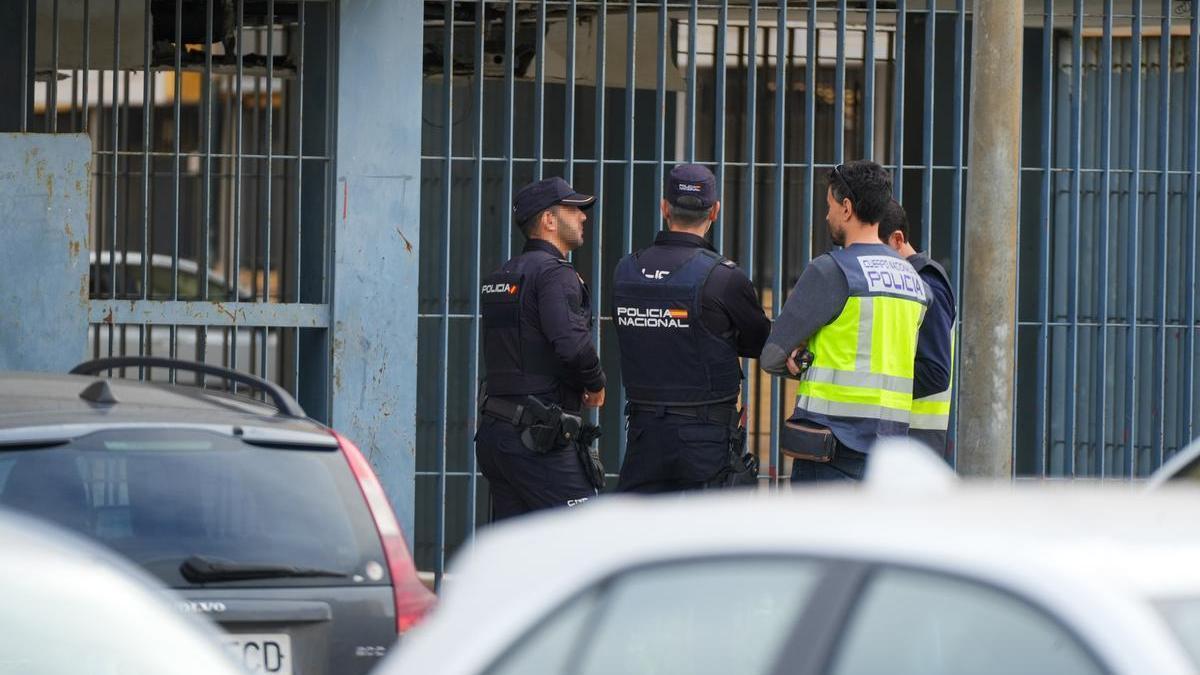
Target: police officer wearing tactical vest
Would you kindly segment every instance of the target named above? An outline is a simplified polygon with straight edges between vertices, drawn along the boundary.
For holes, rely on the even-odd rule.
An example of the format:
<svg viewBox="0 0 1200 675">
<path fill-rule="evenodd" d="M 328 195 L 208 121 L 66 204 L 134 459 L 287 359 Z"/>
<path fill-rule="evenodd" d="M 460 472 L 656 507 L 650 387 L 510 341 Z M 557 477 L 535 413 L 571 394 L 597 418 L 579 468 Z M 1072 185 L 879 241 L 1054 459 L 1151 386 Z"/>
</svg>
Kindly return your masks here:
<svg viewBox="0 0 1200 675">
<path fill-rule="evenodd" d="M 891 177 L 883 167 L 871 161 L 856 161 L 834 167 L 827 176 L 827 222 L 833 243 L 842 247 L 816 258 L 806 267 L 775 322 L 759 363 L 768 372 L 800 379 L 794 412 L 781 431 L 780 445 L 793 460 L 792 481 L 861 480 L 867 453 L 878 437 L 907 434 L 912 408 L 913 377 L 919 329 L 929 302 L 926 286 L 910 263 L 879 240 L 878 225 L 891 198 Z"/>
<path fill-rule="evenodd" d="M 549 507 L 578 505 L 595 495 L 603 483 L 603 469 L 591 445 L 599 431 L 581 420 L 581 407 L 600 407 L 605 401 L 605 378 L 591 337 L 594 324 L 587 287 L 565 256 L 583 244 L 586 213 L 596 198 L 575 192 L 562 178 L 553 177 L 524 186 L 514 197 L 513 216 L 528 240 L 521 254 L 508 261 L 481 283 L 482 340 L 486 370 L 475 449 L 483 475 L 489 481 L 494 521 Z"/>
<path fill-rule="evenodd" d="M 758 462 L 744 452 L 744 434 L 736 406 L 742 378 L 739 357 L 757 357 L 771 327 L 749 279 L 730 261 L 719 255 L 704 237 L 720 211 L 715 176 L 702 165 L 675 166 L 667 178 L 660 208 L 668 229 L 659 232 L 653 245 L 624 257 L 617 266 L 613 289 L 613 315 L 620 349 L 622 381 L 627 395 L 627 449 L 618 484 L 619 491 L 652 493 L 756 483 Z"/>
<path fill-rule="evenodd" d="M 947 438 L 951 400 L 954 323 L 956 319 L 955 298 L 946 270 L 926 253 L 918 253 L 912 245 L 905 211 L 899 203 L 892 199 L 885 211 L 879 227 L 879 238 L 908 261 L 920 275 L 930 293 L 930 303 L 918 335 L 916 360 L 914 366 L 913 399 L 909 436 L 929 446 L 949 461 L 952 457 Z"/>
</svg>

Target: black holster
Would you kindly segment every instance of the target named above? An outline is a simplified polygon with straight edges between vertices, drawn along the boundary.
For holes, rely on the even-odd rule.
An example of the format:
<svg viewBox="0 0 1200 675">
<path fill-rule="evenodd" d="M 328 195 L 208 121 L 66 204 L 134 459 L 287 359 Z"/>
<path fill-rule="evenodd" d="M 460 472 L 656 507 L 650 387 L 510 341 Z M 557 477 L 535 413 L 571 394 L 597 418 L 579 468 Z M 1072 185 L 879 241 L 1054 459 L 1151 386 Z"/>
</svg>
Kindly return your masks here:
<svg viewBox="0 0 1200 675">
<path fill-rule="evenodd" d="M 759 462 L 757 456 L 750 452 L 746 452 L 747 432 L 739 418 L 739 424 L 730 428 L 729 451 L 729 464 L 723 468 L 711 479 L 706 484 L 706 488 L 728 488 L 733 487 L 756 486 L 758 482 Z"/>
<path fill-rule="evenodd" d="M 836 455 L 837 439 L 829 429 L 802 422 L 795 422 L 785 421 L 781 430 L 779 442 L 782 454 L 794 459 L 824 463 L 832 462 Z"/>
<path fill-rule="evenodd" d="M 522 427 L 520 435 L 523 444 L 531 451 L 544 454 L 562 448 L 577 441 L 582 431 L 583 423 L 579 416 L 566 413 L 556 404 L 544 404 L 534 396 L 529 396 L 523 405 L 524 413 L 518 425 Z"/>
<path fill-rule="evenodd" d="M 600 427 L 583 421 L 581 416 L 565 412 L 558 404 L 547 404 L 532 396 L 528 396 L 521 405 L 502 399 L 494 399 L 484 396 L 480 408 L 484 414 L 509 422 L 518 428 L 522 444 L 529 450 L 541 454 L 572 447 L 576 450 L 588 481 L 598 490 L 605 486 L 605 472 L 597 449 L 591 447 L 601 434 Z"/>
<path fill-rule="evenodd" d="M 600 459 L 598 448 L 591 445 L 580 442 L 576 444 L 578 455 L 586 477 L 591 485 L 598 491 L 604 488 L 606 484 L 605 469 Z M 596 430 L 596 438 L 599 434 L 599 427 L 592 425 L 587 426 Z"/>
<path fill-rule="evenodd" d="M 601 437 L 601 429 L 599 425 L 594 425 L 587 422 L 583 422 L 576 441 L 576 448 L 582 466 L 590 484 L 598 491 L 604 488 L 606 484 L 605 469 L 600 459 L 598 448 L 592 445 Z"/>
</svg>

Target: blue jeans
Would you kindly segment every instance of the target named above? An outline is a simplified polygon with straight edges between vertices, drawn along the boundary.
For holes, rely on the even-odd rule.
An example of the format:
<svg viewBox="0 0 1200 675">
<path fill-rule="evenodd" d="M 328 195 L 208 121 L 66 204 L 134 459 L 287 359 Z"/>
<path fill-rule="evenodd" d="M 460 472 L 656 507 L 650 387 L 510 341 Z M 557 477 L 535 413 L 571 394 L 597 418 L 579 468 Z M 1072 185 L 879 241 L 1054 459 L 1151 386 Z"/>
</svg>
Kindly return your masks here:
<svg viewBox="0 0 1200 675">
<path fill-rule="evenodd" d="M 793 461 L 791 479 L 792 483 L 809 482 L 842 481 L 860 481 L 864 473 L 867 454 L 853 450 L 838 442 L 833 460 L 829 462 L 817 462 L 797 459 Z"/>
</svg>

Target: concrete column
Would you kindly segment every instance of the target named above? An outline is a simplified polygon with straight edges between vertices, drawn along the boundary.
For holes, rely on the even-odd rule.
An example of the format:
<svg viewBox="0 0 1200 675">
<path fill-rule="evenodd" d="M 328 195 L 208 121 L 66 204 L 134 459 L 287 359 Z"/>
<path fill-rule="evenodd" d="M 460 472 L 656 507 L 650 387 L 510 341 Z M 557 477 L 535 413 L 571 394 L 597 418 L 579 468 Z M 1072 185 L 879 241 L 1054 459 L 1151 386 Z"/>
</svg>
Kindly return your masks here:
<svg viewBox="0 0 1200 675">
<path fill-rule="evenodd" d="M 64 373 L 88 357 L 88 245 L 92 150 L 90 139 L 81 134 L 0 133 L 0 211 L 3 215 L 0 242 L 0 370 L 26 370 Z"/>
<path fill-rule="evenodd" d="M 1013 404 L 1016 321 L 1018 201 L 1021 128 L 1023 0 L 974 0 L 971 83 L 964 266 L 963 321 L 958 419 L 958 470 L 966 476 L 1008 478 L 1012 475 Z"/>
<path fill-rule="evenodd" d="M 333 232 L 332 365 L 332 425 L 356 443 L 375 467 L 410 542 L 413 534 L 415 481 L 416 399 L 421 146 L 423 2 L 346 0 L 339 4 L 335 207 Z"/>
</svg>

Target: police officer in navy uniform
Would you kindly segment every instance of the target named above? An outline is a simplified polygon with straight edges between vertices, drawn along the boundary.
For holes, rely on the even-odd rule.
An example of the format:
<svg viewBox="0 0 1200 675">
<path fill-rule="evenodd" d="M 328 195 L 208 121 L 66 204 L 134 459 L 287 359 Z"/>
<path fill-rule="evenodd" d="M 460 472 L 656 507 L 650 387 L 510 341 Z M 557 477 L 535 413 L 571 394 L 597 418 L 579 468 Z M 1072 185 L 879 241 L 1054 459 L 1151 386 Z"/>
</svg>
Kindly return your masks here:
<svg viewBox="0 0 1200 675">
<path fill-rule="evenodd" d="M 580 504 L 598 493 L 596 466 L 589 466 L 586 445 L 581 444 L 580 409 L 604 404 L 606 380 L 591 338 L 594 325 L 587 287 L 565 256 L 583 244 L 586 214 L 596 197 L 577 193 L 563 178 L 553 177 L 526 185 L 514 196 L 513 215 L 527 240 L 521 254 L 508 261 L 481 283 L 482 338 L 486 371 L 476 441 L 477 459 L 490 487 L 494 521 L 540 509 Z"/>
<path fill-rule="evenodd" d="M 705 238 L 720 210 L 715 176 L 701 165 L 680 165 L 670 171 L 660 208 L 668 229 L 659 232 L 653 245 L 622 258 L 615 273 L 613 315 L 620 349 L 622 381 L 627 395 L 627 451 L 619 474 L 618 491 L 648 493 L 720 487 L 731 466 L 731 449 L 736 459 L 742 457 L 734 437 L 740 432 L 737 400 L 743 378 L 739 357 L 758 357 L 771 327 L 749 278 L 732 262 L 722 257 Z M 756 463 L 748 478 L 755 481 Z"/>
</svg>

